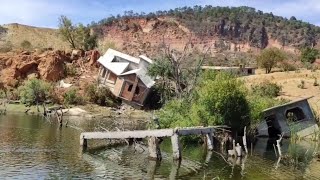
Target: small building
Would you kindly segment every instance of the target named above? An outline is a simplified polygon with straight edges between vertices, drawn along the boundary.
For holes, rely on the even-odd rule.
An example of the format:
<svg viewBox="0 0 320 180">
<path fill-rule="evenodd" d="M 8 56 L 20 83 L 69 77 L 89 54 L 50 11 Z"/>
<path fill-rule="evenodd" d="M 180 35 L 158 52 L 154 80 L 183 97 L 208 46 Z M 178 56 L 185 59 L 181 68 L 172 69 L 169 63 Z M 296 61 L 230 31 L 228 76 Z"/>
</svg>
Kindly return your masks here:
<svg viewBox="0 0 320 180">
<path fill-rule="evenodd" d="M 143 55 L 139 56 L 139 58 L 133 57 L 123 53 L 117 51 L 112 49 L 108 49 L 106 53 L 98 59 L 100 65 L 98 77 L 98 82 L 100 86 L 105 86 L 109 88 L 114 95 L 126 101 L 131 102 L 140 106 L 143 106 L 152 86 L 153 86 L 155 82 L 152 77 L 147 75 L 147 69 L 149 65 L 153 63 L 153 61 L 147 57 Z"/>
<path fill-rule="evenodd" d="M 290 137 L 293 133 L 300 137 L 308 136 L 318 131 L 319 129 L 314 118 L 314 115 L 308 101 L 309 98 L 305 98 L 294 101 L 278 106 L 267 109 L 263 111 L 264 120 L 258 127 L 258 136 L 275 137 L 283 133 L 283 137 Z"/>
<path fill-rule="evenodd" d="M 257 68 L 249 67 L 245 67 L 241 66 L 237 67 L 231 67 L 215 66 L 202 66 L 201 68 L 204 70 L 211 70 L 220 71 L 229 72 L 233 74 L 242 76 L 253 75 L 255 74 L 255 69 Z"/>
</svg>

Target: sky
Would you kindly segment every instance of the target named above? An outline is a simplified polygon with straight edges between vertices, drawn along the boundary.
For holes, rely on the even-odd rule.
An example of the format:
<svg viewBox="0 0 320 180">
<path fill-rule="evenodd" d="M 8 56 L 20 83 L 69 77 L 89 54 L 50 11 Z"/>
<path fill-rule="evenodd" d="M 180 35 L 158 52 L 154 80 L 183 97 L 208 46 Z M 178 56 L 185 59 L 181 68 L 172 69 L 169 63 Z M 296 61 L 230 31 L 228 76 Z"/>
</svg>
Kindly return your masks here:
<svg viewBox="0 0 320 180">
<path fill-rule="evenodd" d="M 253 7 L 264 12 L 271 12 L 275 15 L 279 15 L 289 18 L 293 16 L 300 20 L 306 21 L 320 26 L 320 4 L 320 0 L 0 0 L 0 24 L 17 23 L 35 26 L 55 28 L 58 26 L 58 19 L 61 15 L 65 15 L 75 23 L 89 24 L 93 21 L 98 21 L 111 15 L 121 14 L 125 11 L 132 10 L 135 12 L 154 12 L 158 10 L 166 10 L 177 7 L 201 5 L 224 6 L 246 6 Z"/>
</svg>

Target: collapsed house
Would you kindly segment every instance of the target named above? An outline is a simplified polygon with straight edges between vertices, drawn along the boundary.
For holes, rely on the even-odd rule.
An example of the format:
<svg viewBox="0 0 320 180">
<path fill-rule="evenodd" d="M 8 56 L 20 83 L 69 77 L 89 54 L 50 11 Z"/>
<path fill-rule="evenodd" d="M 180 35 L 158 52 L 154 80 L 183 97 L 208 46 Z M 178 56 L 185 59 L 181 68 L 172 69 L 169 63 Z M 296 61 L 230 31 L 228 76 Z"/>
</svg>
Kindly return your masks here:
<svg viewBox="0 0 320 180">
<path fill-rule="evenodd" d="M 279 137 L 280 134 L 283 134 L 284 137 L 289 137 L 293 134 L 295 134 L 299 137 L 303 137 L 311 135 L 319 130 L 318 125 L 317 125 L 311 108 L 308 102 L 309 97 L 294 101 L 278 106 L 267 109 L 263 111 L 264 120 L 258 127 L 258 136 L 275 137 Z"/>
<path fill-rule="evenodd" d="M 133 57 L 123 53 L 117 51 L 112 49 L 108 49 L 106 53 L 98 59 L 100 65 L 98 77 L 98 82 L 100 86 L 104 86 L 108 87 L 113 94 L 118 97 L 126 101 L 131 102 L 140 106 L 143 106 L 152 86 L 153 86 L 155 82 L 152 77 L 147 75 L 147 69 L 149 65 L 153 63 L 153 61 L 147 57 L 143 55 L 139 56 L 139 58 Z"/>
<path fill-rule="evenodd" d="M 251 67 L 245 67 L 241 66 L 237 67 L 231 67 L 215 66 L 201 66 L 202 70 L 211 70 L 227 72 L 237 75 L 242 76 L 254 75 L 255 73 L 255 68 Z"/>
</svg>

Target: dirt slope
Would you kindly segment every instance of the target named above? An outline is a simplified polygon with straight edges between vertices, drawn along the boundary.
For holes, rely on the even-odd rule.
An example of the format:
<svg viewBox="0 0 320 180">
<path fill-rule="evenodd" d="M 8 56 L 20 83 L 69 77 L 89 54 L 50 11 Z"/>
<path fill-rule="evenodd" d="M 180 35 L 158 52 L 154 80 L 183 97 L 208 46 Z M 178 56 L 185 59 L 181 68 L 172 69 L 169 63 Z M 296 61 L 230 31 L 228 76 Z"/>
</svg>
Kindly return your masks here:
<svg viewBox="0 0 320 180">
<path fill-rule="evenodd" d="M 277 72 L 269 74 L 263 74 L 261 69 L 260 74 L 249 76 L 243 77 L 248 87 L 252 84 L 260 83 L 267 80 L 268 81 L 274 82 L 282 86 L 282 92 L 280 97 L 291 100 L 301 99 L 299 98 L 314 96 L 309 101 L 312 107 L 320 114 L 320 86 L 314 86 L 315 78 L 318 80 L 316 80 L 320 85 L 320 70 L 313 72 L 309 70 L 304 69 L 299 71 L 283 72 Z M 301 81 L 304 81 L 304 88 L 299 88 L 298 85 L 301 84 Z"/>
<path fill-rule="evenodd" d="M 12 45 L 14 49 L 21 48 L 21 43 L 25 40 L 30 42 L 32 46 L 32 48 L 36 48 L 40 49 L 45 48 L 50 48 L 62 50 L 66 50 L 69 49 L 69 45 L 64 41 L 63 41 L 59 35 L 57 30 L 56 29 L 44 28 L 29 26 L 15 23 L 13 24 L 2 25 L 2 26 L 5 30 L 5 32 L 1 34 L 0 41 L 0 46 L 7 45 L 8 43 Z"/>
</svg>

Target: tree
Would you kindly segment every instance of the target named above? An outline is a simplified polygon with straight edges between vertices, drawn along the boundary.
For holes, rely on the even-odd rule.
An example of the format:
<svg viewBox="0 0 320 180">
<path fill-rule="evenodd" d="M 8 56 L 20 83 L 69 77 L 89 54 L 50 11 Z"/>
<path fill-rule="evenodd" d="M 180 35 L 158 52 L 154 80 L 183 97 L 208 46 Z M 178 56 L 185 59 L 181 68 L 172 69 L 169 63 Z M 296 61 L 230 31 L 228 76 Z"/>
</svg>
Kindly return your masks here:
<svg viewBox="0 0 320 180">
<path fill-rule="evenodd" d="M 23 102 L 25 103 L 36 104 L 43 102 L 49 98 L 50 98 L 53 88 L 51 84 L 46 82 L 45 81 L 34 78 L 34 79 L 27 80 L 23 86 L 19 87 L 19 94 L 22 101 Z"/>
<path fill-rule="evenodd" d="M 246 90 L 242 82 L 230 74 L 224 73 L 205 72 L 200 83 L 193 92 L 194 94 L 194 99 L 190 102 L 186 99 L 175 99 L 168 102 L 160 112 L 161 123 L 166 127 L 200 126 L 221 125 L 227 125 L 232 128 L 233 132 L 240 131 L 245 126 L 249 125 L 250 121 L 250 111 L 249 104 L 246 99 Z"/>
<path fill-rule="evenodd" d="M 319 54 L 319 51 L 318 50 L 313 48 L 307 47 L 308 48 L 303 48 L 301 51 L 301 61 L 305 63 L 314 63 L 314 62 Z"/>
<path fill-rule="evenodd" d="M 267 48 L 266 50 L 265 48 L 257 58 L 258 65 L 263 68 L 265 68 L 267 74 L 271 72 L 272 68 L 277 65 L 277 63 L 281 62 L 285 59 L 285 55 L 280 49 L 276 48 Z"/>
<path fill-rule="evenodd" d="M 76 26 L 75 28 L 71 21 L 71 20 L 67 18 L 68 17 L 62 15 L 59 19 L 59 31 L 62 36 L 64 39 L 65 40 L 69 42 L 72 48 L 76 49 L 76 41 L 75 43 L 76 35 Z"/>
<path fill-rule="evenodd" d="M 89 50 L 93 49 L 98 46 L 97 45 L 97 36 L 93 33 L 91 33 L 91 30 L 89 26 L 84 26 L 83 24 L 73 25 L 70 19 L 69 19 L 65 16 L 61 16 L 59 19 L 59 31 L 62 36 L 64 40 L 68 41 L 73 49 L 80 49 Z"/>
<path fill-rule="evenodd" d="M 187 43 L 184 48 L 184 52 L 180 53 L 170 49 L 169 46 L 165 45 L 164 52 L 163 56 L 150 66 L 149 65 L 148 74 L 153 77 L 160 77 L 157 84 L 160 89 L 159 89 L 162 94 L 162 102 L 170 99 L 173 97 L 181 98 L 184 97 L 189 96 L 196 84 L 199 76 L 202 64 L 210 48 L 209 48 L 203 53 L 198 54 L 194 52 L 190 54 L 191 48 L 191 43 Z M 195 68 L 185 67 L 182 65 L 189 59 L 194 59 Z M 193 57 L 190 55 L 193 54 Z"/>
</svg>

